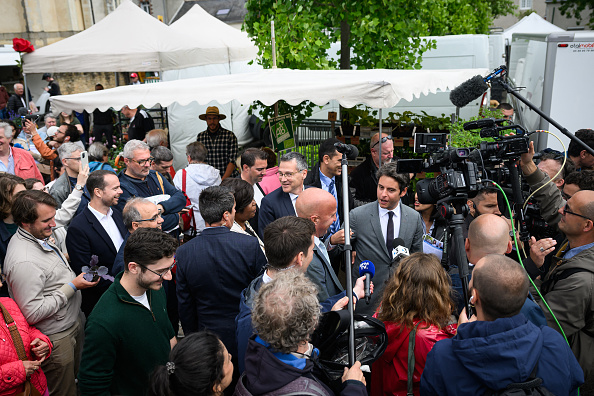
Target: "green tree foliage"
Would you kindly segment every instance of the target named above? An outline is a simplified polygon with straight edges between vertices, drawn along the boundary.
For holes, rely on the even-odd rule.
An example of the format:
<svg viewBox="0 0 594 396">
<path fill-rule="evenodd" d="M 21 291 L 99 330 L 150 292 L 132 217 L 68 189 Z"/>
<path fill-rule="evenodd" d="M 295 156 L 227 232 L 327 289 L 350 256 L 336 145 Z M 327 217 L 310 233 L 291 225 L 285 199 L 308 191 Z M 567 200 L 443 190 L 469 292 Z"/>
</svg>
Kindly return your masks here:
<svg viewBox="0 0 594 396">
<path fill-rule="evenodd" d="M 569 18 L 575 18 L 578 26 L 582 21 L 582 12 L 588 10 L 589 12 L 588 21 L 586 25 L 589 29 L 594 29 L 594 0 L 566 0 L 564 1 L 560 1 L 560 5 L 559 10 L 561 14 Z M 557 1 L 553 1 L 554 5 L 558 3 Z"/>
<path fill-rule="evenodd" d="M 259 63 L 265 68 L 272 68 L 271 37 L 271 19 L 275 25 L 277 67 L 306 70 L 359 68 L 414 69 L 419 68 L 422 54 L 435 46 L 435 41 L 420 38 L 435 35 L 488 33 L 488 29 L 494 17 L 513 11 L 513 0 L 417 0 L 413 1 L 397 0 L 248 0 L 246 4 L 247 12 L 243 27 L 259 48 Z M 292 112 L 297 123 L 311 115 L 313 106 L 303 103 L 295 108 L 279 102 L 279 114 Z M 342 42 L 341 61 L 328 59 L 327 52 L 333 42 Z M 273 110 L 258 103 L 262 116 L 269 117 Z"/>
</svg>

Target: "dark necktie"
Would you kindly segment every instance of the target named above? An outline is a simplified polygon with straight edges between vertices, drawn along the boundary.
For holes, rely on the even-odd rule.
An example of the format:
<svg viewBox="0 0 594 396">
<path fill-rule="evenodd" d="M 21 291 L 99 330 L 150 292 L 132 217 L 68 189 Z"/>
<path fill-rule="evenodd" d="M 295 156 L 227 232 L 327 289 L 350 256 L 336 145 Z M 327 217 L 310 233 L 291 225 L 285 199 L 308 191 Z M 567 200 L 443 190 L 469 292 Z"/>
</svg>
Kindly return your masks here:
<svg viewBox="0 0 594 396">
<path fill-rule="evenodd" d="M 389 253 L 391 254 L 393 241 L 394 239 L 394 230 L 393 217 L 394 213 L 390 211 L 388 213 L 389 217 L 387 226 L 386 239 L 386 246 Z"/>
</svg>

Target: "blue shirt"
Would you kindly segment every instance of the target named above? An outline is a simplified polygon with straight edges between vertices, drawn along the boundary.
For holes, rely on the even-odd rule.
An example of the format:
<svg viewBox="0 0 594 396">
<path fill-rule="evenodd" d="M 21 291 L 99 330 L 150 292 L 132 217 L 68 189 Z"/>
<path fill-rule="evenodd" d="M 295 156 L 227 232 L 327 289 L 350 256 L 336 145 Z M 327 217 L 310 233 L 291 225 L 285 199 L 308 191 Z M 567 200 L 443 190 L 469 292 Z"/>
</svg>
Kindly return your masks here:
<svg viewBox="0 0 594 396">
<path fill-rule="evenodd" d="M 594 242 L 592 243 L 574 248 L 572 248 L 568 251 L 567 251 L 563 257 L 565 259 L 570 259 L 583 251 L 592 247 L 594 247 Z"/>
<path fill-rule="evenodd" d="M 0 161 L 0 171 L 3 172 L 9 173 L 14 175 L 15 173 L 15 167 L 14 158 L 12 152 L 12 148 L 10 148 L 9 151 L 8 163 L 7 165 L 2 161 Z"/>
<path fill-rule="evenodd" d="M 319 173 L 320 175 L 320 179 L 322 187 L 325 191 L 330 192 L 329 189 L 331 183 L 334 183 L 332 193 L 337 203 L 336 207 L 338 208 L 337 190 L 336 189 L 335 177 L 330 178 L 323 174 L 320 169 Z M 337 211 L 335 222 L 330 226 L 330 236 L 336 232 L 340 229 L 340 221 L 339 216 Z"/>
</svg>

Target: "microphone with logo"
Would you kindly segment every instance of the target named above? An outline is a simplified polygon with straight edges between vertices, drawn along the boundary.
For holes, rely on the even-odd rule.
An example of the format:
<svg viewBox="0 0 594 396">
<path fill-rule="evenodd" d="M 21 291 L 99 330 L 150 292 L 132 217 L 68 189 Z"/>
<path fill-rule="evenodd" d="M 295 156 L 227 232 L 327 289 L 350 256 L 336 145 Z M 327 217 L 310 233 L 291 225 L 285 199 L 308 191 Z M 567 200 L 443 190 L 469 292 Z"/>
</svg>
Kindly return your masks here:
<svg viewBox="0 0 594 396">
<path fill-rule="evenodd" d="M 371 280 L 375 274 L 375 267 L 373 263 L 369 260 L 365 260 L 360 263 L 359 270 L 359 276 L 365 276 L 365 299 L 367 304 L 371 303 L 370 302 L 370 298 L 371 294 L 370 289 Z"/>
<path fill-rule="evenodd" d="M 394 238 L 392 245 L 394 247 L 392 251 L 392 262 L 389 266 L 398 265 L 402 259 L 410 255 L 408 248 L 405 247 L 405 241 L 401 238 Z"/>
</svg>

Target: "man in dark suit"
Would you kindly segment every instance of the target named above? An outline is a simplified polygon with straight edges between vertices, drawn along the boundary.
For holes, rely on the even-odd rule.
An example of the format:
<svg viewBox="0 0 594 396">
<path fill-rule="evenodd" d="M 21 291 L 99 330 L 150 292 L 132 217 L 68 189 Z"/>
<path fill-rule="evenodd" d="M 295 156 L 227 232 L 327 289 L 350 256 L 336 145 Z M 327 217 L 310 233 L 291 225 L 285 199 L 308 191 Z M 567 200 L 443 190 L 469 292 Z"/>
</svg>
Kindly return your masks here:
<svg viewBox="0 0 594 396">
<path fill-rule="evenodd" d="M 376 286 L 375 292 L 371 297 L 370 304 L 357 304 L 357 312 L 364 314 L 373 314 L 380 302 L 384 286 L 392 271 L 391 264 L 392 258 L 393 242 L 394 238 L 400 238 L 404 240 L 405 247 L 409 249 L 410 253 L 422 252 L 423 232 L 422 220 L 419 213 L 400 202 L 400 198 L 406 194 L 409 181 L 408 176 L 396 173 L 396 163 L 385 163 L 378 171 L 377 201 L 362 206 L 354 209 L 350 212 L 350 226 L 354 234 L 352 242 L 353 248 L 356 253 L 353 277 L 358 276 L 358 267 L 362 260 L 370 260 L 375 266 L 375 275 L 373 279 Z"/>
<path fill-rule="evenodd" d="M 235 203 L 233 195 L 227 187 L 211 186 L 202 191 L 199 198 L 200 210 L 206 225 L 202 233 L 180 247 L 176 252 L 177 268 L 177 293 L 180 320 L 185 334 L 208 329 L 218 335 L 235 360 L 237 351 L 235 329 L 235 318 L 239 312 L 240 294 L 262 270 L 267 262 L 256 238 L 246 235 L 230 231 L 235 216 Z"/>
<path fill-rule="evenodd" d="M 262 199 L 262 204 L 259 211 L 259 235 L 262 240 L 265 227 L 273 221 L 284 216 L 296 216 L 295 203 L 298 196 L 304 189 L 304 180 L 307 175 L 307 162 L 304 155 L 297 152 L 290 152 L 285 154 L 281 157 L 278 172 L 279 179 L 281 183 L 281 187 L 270 193 Z"/>
<path fill-rule="evenodd" d="M 328 248 L 330 237 L 326 244 L 319 239 L 326 234 L 329 228 L 336 221 L 336 199 L 328 192 L 318 188 L 309 188 L 299 195 L 296 202 L 296 209 L 298 217 L 311 220 L 315 225 L 314 248 L 312 260 L 306 271 L 306 275 L 318 288 L 318 298 L 320 302 L 327 300 L 329 297 L 340 293 L 344 290 L 331 264 L 328 252 Z"/>
<path fill-rule="evenodd" d="M 319 146 L 318 155 L 319 161 L 307 175 L 304 182 L 305 185 L 319 188 L 332 194 L 335 200 L 337 218 L 330 227 L 330 235 L 339 230 L 344 218 L 342 182 L 341 173 L 342 173 L 341 164 L 342 154 L 337 151 L 334 144 L 341 142 L 335 138 L 330 138 L 323 141 Z M 354 208 L 354 200 L 352 195 L 349 191 L 348 197 L 349 203 L 349 208 Z"/>
<path fill-rule="evenodd" d="M 393 157 L 394 147 L 391 136 L 383 133 L 380 144 L 379 133 L 372 136 L 370 143 L 370 147 L 371 155 L 361 164 L 351 171 L 350 176 L 350 187 L 354 189 L 355 204 L 359 206 L 376 200 L 376 193 L 378 181 L 377 174 L 378 168 L 380 163 L 379 150 L 381 144 L 381 164 L 391 162 Z"/>
<path fill-rule="evenodd" d="M 116 276 L 112 271 L 114 260 L 127 232 L 120 212 L 112 210 L 112 206 L 117 205 L 119 198 L 122 193 L 118 177 L 114 172 L 106 170 L 98 170 L 90 174 L 87 183 L 87 189 L 92 198 L 85 209 L 71 221 L 66 238 L 66 244 L 72 268 L 79 275 L 83 266 L 91 266 L 90 262 L 93 255 L 98 257 L 98 265 L 107 267 L 111 276 Z M 82 310 L 88 316 L 101 296 L 111 284 L 108 280 L 102 279 L 97 287 L 84 290 L 82 294 Z"/>
<path fill-rule="evenodd" d="M 253 186 L 254 194 L 254 199 L 256 202 L 256 214 L 253 218 L 249 220 L 251 226 L 257 233 L 259 229 L 258 219 L 259 215 L 259 209 L 265 194 L 259 184 L 266 174 L 268 154 L 260 149 L 254 148 L 248 148 L 241 154 L 241 171 L 240 178 Z"/>
</svg>

